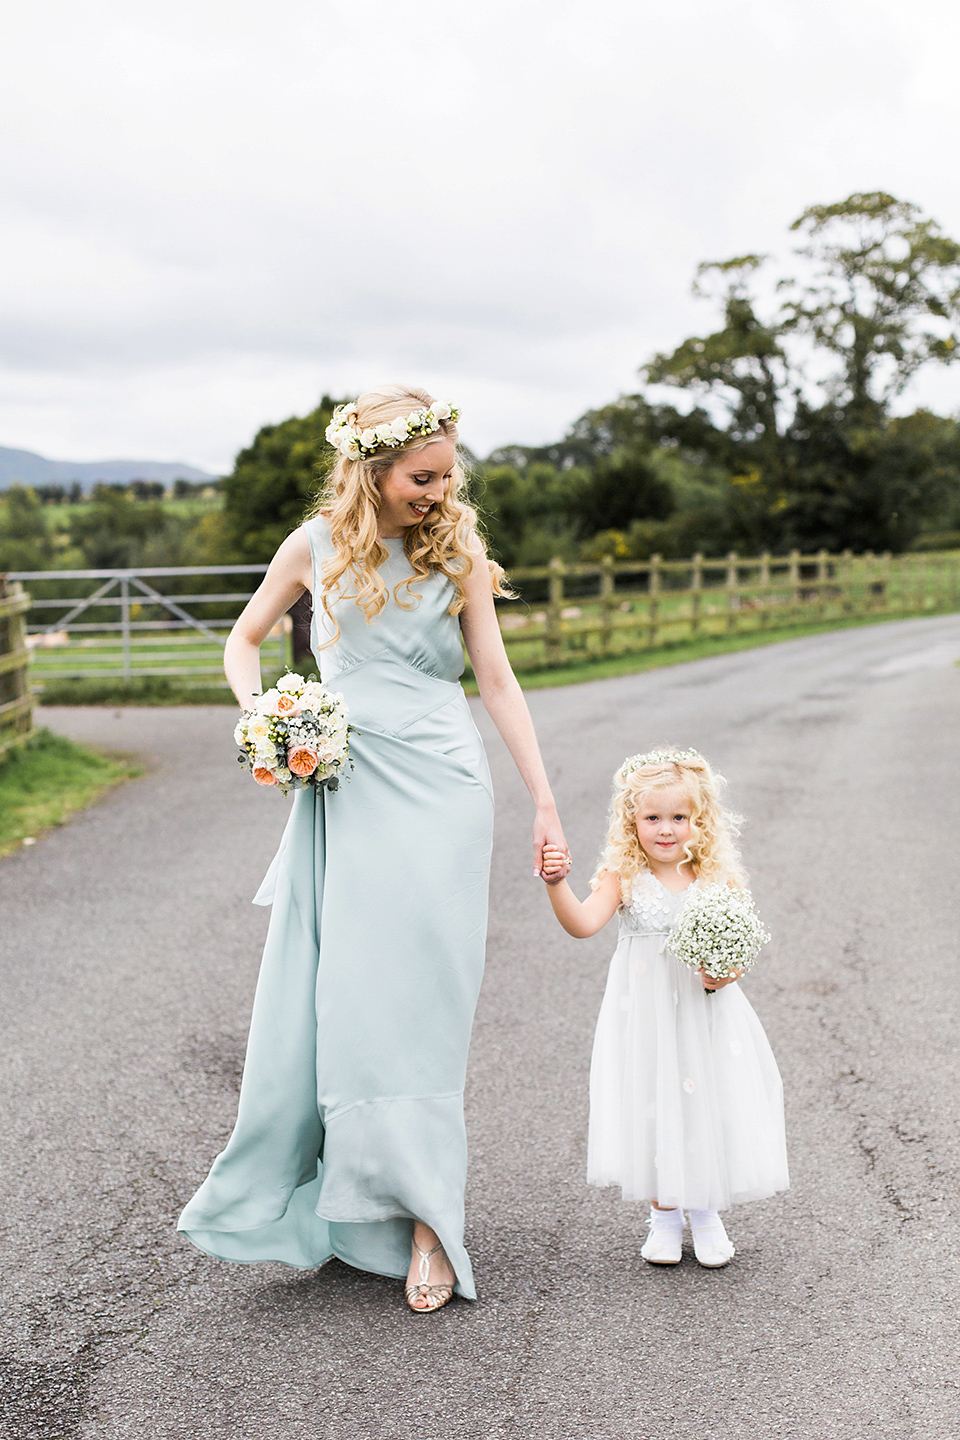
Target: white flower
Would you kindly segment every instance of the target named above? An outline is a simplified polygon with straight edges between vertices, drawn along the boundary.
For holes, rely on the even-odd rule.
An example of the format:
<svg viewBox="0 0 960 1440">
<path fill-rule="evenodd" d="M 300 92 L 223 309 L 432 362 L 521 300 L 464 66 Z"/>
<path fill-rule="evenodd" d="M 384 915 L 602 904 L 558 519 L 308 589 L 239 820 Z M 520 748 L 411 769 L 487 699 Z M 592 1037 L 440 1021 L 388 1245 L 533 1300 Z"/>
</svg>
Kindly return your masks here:
<svg viewBox="0 0 960 1440">
<path fill-rule="evenodd" d="M 298 674 L 288 672 L 279 679 L 276 683 L 276 689 L 281 692 L 298 695 L 304 690 L 305 683 L 302 677 Z"/>
<path fill-rule="evenodd" d="M 259 745 L 269 740 L 270 730 L 270 717 L 262 714 L 256 714 L 250 718 L 247 724 L 247 737 L 250 742 Z"/>
<path fill-rule="evenodd" d="M 446 402 L 434 403 L 433 412 L 438 422 L 442 421 L 450 417 L 450 405 Z"/>
<path fill-rule="evenodd" d="M 360 443 L 358 437 L 351 433 L 340 448 L 345 457 L 353 459 L 359 458 L 360 454 Z"/>
<path fill-rule="evenodd" d="M 239 747 L 243 748 L 247 737 L 247 721 L 244 716 L 237 724 L 234 733 L 234 740 Z"/>
<path fill-rule="evenodd" d="M 395 440 L 391 426 L 378 427 L 375 431 L 376 443 L 379 445 L 393 445 Z"/>
<path fill-rule="evenodd" d="M 409 434 L 408 421 L 406 417 L 396 417 L 393 421 L 390 428 L 393 435 L 398 442 L 402 443 L 407 439 Z"/>
<path fill-rule="evenodd" d="M 374 448 L 377 442 L 377 437 L 375 429 L 367 428 L 360 434 L 359 439 L 360 445 L 365 449 L 369 449 Z"/>
</svg>

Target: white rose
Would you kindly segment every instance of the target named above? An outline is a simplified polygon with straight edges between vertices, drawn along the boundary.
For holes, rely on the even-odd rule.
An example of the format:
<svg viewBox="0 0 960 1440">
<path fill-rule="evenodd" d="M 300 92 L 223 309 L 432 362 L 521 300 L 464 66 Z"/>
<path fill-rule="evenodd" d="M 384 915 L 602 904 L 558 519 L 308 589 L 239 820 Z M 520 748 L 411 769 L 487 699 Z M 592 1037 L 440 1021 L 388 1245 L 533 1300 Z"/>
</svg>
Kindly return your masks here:
<svg viewBox="0 0 960 1440">
<path fill-rule="evenodd" d="M 270 729 L 268 716 L 256 715 L 247 724 L 247 736 L 250 741 L 258 746 L 269 740 Z"/>
<path fill-rule="evenodd" d="M 450 417 L 450 405 L 444 401 L 433 406 L 433 412 L 437 420 L 441 421 Z"/>
<path fill-rule="evenodd" d="M 278 691 L 293 694 L 298 694 L 303 686 L 302 677 L 296 674 L 291 673 L 287 673 L 278 680 L 275 687 Z"/>
<path fill-rule="evenodd" d="M 245 745 L 246 737 L 247 723 L 245 719 L 241 719 L 238 723 L 235 729 L 234 736 L 235 743 L 241 748 Z"/>
<path fill-rule="evenodd" d="M 376 443 L 376 432 L 373 428 L 368 428 L 361 433 L 359 439 L 361 446 L 365 448 L 373 448 Z"/>
</svg>

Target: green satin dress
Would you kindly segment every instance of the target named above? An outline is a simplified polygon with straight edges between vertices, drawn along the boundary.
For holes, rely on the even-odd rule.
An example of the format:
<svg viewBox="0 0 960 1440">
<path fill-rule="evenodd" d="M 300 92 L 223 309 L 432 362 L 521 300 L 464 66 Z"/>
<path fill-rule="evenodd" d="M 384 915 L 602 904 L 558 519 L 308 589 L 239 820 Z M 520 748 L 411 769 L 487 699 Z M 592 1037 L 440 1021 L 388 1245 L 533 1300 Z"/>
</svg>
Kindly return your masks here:
<svg viewBox="0 0 960 1440">
<path fill-rule="evenodd" d="M 332 631 L 320 605 L 315 603 L 313 643 L 322 679 L 344 696 L 352 725 L 353 774 L 335 793 L 298 790 L 278 853 L 254 902 L 273 906 L 255 998 L 236 1126 L 202 1186 L 183 1211 L 178 1227 L 199 1249 L 240 1263 L 269 1260 L 315 1268 L 333 1256 L 364 1270 L 403 1278 L 408 1271 L 414 1217 L 435 1229 L 456 1273 L 458 1294 L 475 1299 L 471 1264 L 463 1243 L 466 1146 L 462 1101 L 469 1040 L 483 970 L 493 815 L 491 783 L 484 750 L 459 681 L 464 663 L 459 622 L 448 613 L 455 587 L 441 573 L 394 597 L 394 588 L 412 572 L 401 540 L 388 540 L 389 557 L 380 570 L 391 598 L 370 624 L 349 598 L 332 604 L 341 634 L 327 649 L 319 647 Z M 316 596 L 331 543 L 325 519 L 307 521 Z"/>
</svg>

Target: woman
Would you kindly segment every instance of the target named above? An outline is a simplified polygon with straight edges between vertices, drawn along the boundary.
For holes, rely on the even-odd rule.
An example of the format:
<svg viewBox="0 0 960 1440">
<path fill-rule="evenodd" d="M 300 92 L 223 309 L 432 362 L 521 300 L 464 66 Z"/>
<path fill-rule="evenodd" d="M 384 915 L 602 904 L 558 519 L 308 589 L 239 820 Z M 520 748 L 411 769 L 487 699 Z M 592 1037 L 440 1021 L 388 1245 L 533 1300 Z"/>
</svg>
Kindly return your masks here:
<svg viewBox="0 0 960 1440">
<path fill-rule="evenodd" d="M 456 413 L 421 391 L 391 385 L 338 409 L 326 436 L 340 451 L 318 509 L 281 547 L 227 642 L 224 669 L 242 708 L 260 691 L 259 645 L 305 589 L 313 591 L 313 643 L 322 679 L 344 695 L 352 725 L 353 774 L 335 793 L 298 790 L 281 846 L 256 901 L 274 904 L 254 1006 L 236 1129 L 178 1226 L 201 1249 L 226 1259 L 317 1266 L 333 1255 L 358 1268 L 407 1279 L 407 1302 L 418 1313 L 440 1309 L 456 1292 L 475 1299 L 471 1265 L 462 1241 L 466 1152 L 462 1098 L 469 1038 L 483 966 L 493 807 L 486 757 L 460 685 L 465 641 L 480 693 L 535 802 L 534 872 L 540 874 L 544 844 L 567 850 L 526 705 L 504 651 L 494 607 L 503 572 L 485 556 L 457 457 Z"/>
</svg>

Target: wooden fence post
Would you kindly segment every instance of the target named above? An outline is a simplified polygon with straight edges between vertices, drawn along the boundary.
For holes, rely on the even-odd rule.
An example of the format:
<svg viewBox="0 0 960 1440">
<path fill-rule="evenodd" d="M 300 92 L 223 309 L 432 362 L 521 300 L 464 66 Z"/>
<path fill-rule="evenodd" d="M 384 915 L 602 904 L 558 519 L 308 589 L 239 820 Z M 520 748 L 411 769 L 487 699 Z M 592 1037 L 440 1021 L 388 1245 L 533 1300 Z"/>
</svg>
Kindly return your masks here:
<svg viewBox="0 0 960 1440">
<path fill-rule="evenodd" d="M 661 555 L 657 553 L 650 556 L 648 587 L 649 599 L 648 611 L 649 615 L 648 646 L 653 647 L 658 637 L 661 579 L 660 571 Z"/>
<path fill-rule="evenodd" d="M 726 627 L 728 631 L 736 630 L 739 610 L 738 552 L 732 550 L 728 552 L 727 561 L 726 585 L 727 595 L 727 616 Z"/>
<path fill-rule="evenodd" d="M 0 575 L 0 757 L 32 734 L 32 698 L 29 681 L 29 653 L 25 639 L 25 615 L 31 603 L 20 582 L 8 582 L 4 575 Z"/>
<path fill-rule="evenodd" d="M 769 624 L 770 617 L 769 596 L 771 583 L 770 562 L 770 552 L 764 551 L 760 558 L 759 577 L 759 585 L 761 592 L 758 598 L 759 604 L 759 622 L 761 628 Z"/>
<path fill-rule="evenodd" d="M 560 665 L 563 660 L 562 627 L 561 611 L 563 606 L 564 592 L 563 580 L 565 569 L 563 560 L 559 557 L 554 557 L 549 563 L 549 594 L 547 611 L 545 640 L 546 660 L 548 665 Z"/>
<path fill-rule="evenodd" d="M 853 560 L 852 550 L 847 549 L 842 552 L 841 558 L 841 567 L 838 571 L 838 582 L 841 593 L 841 608 L 844 613 L 850 613 L 853 609 L 853 601 L 851 593 Z"/>
<path fill-rule="evenodd" d="M 691 575 L 691 633 L 694 637 L 699 634 L 700 629 L 703 577 L 703 555 L 698 551 L 693 557 Z"/>
<path fill-rule="evenodd" d="M 613 613 L 615 602 L 615 582 L 614 561 L 612 555 L 608 554 L 601 558 L 600 590 L 601 606 L 601 629 L 600 642 L 601 654 L 605 657 L 609 655 L 611 650 Z"/>
<path fill-rule="evenodd" d="M 797 549 L 792 549 L 789 555 L 789 580 L 792 590 L 791 619 L 798 618 L 801 601 L 800 586 L 800 567 L 799 563 L 800 553 Z"/>
<path fill-rule="evenodd" d="M 823 619 L 826 609 L 826 597 L 825 592 L 828 575 L 828 553 L 825 549 L 821 548 L 817 556 L 817 609 L 818 617 Z"/>
</svg>

